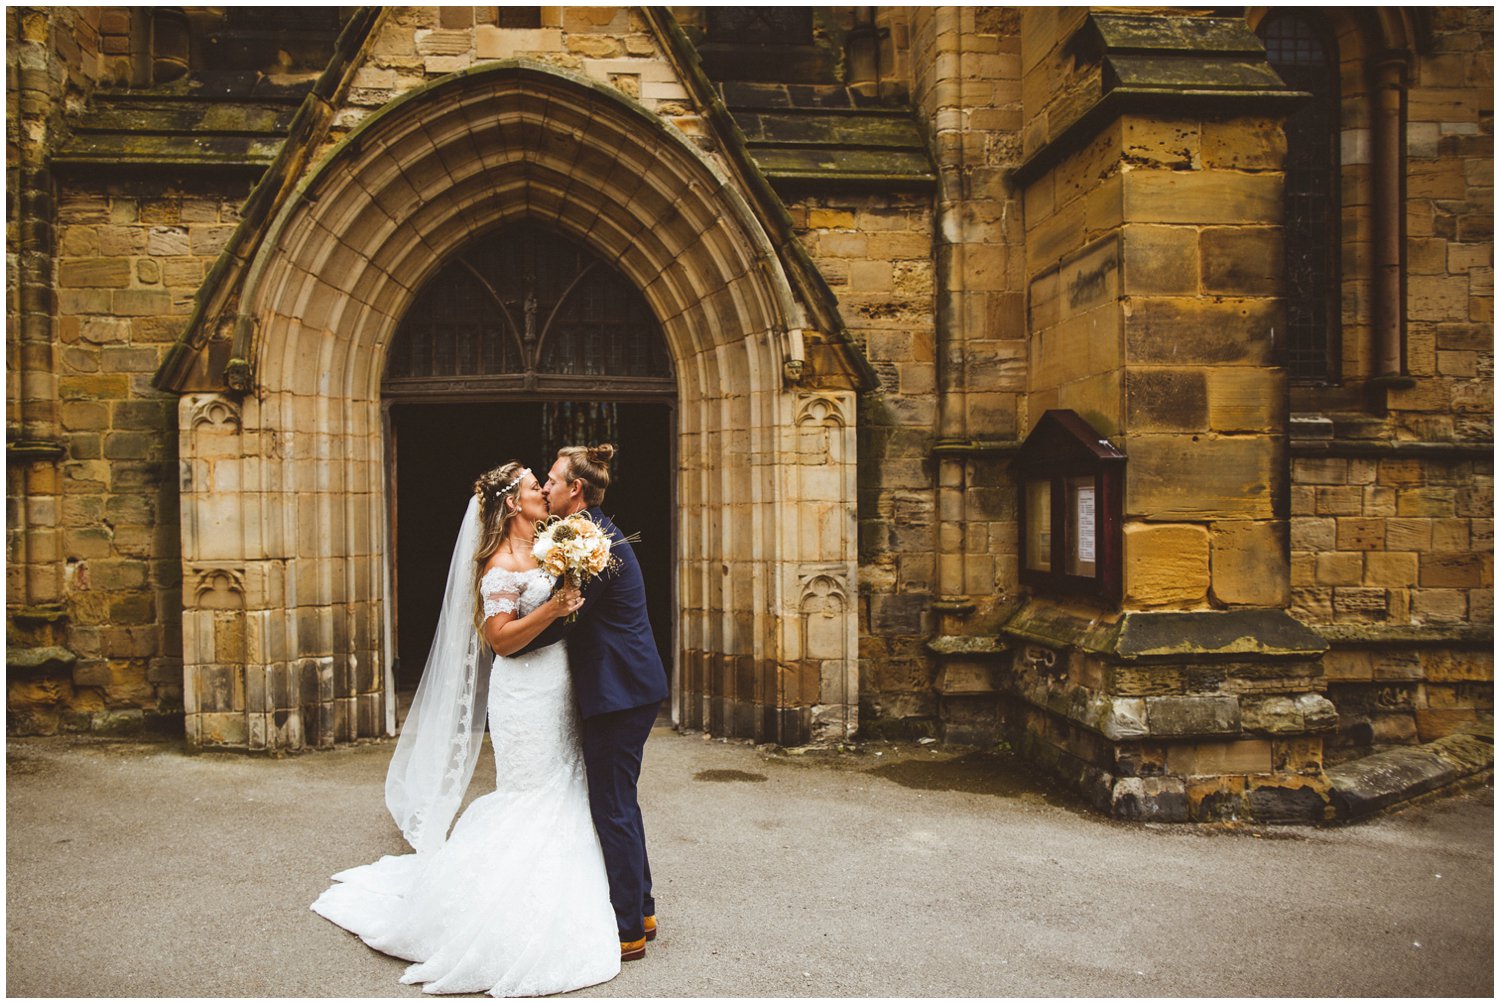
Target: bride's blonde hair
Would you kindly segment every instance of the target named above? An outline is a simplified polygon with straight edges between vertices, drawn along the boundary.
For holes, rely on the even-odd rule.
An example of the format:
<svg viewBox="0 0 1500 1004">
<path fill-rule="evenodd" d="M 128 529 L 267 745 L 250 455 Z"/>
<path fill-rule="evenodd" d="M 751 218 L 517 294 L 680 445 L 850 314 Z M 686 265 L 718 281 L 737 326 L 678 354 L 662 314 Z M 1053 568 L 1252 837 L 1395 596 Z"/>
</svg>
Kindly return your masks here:
<svg viewBox="0 0 1500 1004">
<path fill-rule="evenodd" d="M 480 532 L 474 560 L 474 587 L 477 599 L 476 610 L 476 627 L 482 627 L 484 602 L 481 587 L 485 565 L 505 541 L 512 520 L 521 516 L 516 496 L 527 469 L 521 462 L 512 460 L 480 475 L 474 484 L 474 492 L 479 502 Z"/>
</svg>

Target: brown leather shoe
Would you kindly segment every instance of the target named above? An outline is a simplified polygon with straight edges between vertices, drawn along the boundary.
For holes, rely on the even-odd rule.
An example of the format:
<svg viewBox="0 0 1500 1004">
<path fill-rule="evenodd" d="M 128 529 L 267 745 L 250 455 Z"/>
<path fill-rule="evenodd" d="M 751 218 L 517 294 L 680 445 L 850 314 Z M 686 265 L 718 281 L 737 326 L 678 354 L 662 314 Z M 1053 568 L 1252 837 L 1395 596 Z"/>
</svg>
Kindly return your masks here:
<svg viewBox="0 0 1500 1004">
<path fill-rule="evenodd" d="M 621 961 L 630 961 L 643 958 L 646 953 L 646 937 L 633 941 L 621 941 Z"/>
<path fill-rule="evenodd" d="M 657 933 L 657 921 L 655 915 L 651 915 L 643 918 L 643 923 L 645 938 L 646 941 L 650 941 L 655 940 Z"/>
</svg>

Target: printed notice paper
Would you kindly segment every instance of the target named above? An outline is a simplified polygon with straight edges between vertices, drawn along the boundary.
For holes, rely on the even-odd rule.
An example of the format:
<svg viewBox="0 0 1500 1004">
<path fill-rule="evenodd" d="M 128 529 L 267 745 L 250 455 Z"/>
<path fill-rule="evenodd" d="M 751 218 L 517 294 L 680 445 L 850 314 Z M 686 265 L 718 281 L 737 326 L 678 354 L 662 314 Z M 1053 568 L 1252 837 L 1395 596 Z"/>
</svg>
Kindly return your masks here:
<svg viewBox="0 0 1500 1004">
<path fill-rule="evenodd" d="M 1080 563 L 1091 563 L 1095 561 L 1096 532 L 1095 527 L 1095 493 L 1093 487 L 1079 487 L 1077 491 L 1078 559 Z"/>
</svg>

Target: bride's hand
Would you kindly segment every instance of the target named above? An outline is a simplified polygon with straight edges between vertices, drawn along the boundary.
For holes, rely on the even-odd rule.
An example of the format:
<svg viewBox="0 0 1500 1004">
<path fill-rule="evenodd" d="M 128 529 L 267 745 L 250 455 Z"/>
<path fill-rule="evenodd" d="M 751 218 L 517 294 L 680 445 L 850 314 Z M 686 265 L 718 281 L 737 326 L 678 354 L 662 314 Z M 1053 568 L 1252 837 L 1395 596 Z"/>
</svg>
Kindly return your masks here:
<svg viewBox="0 0 1500 1004">
<path fill-rule="evenodd" d="M 583 605 L 583 598 L 579 589 L 570 583 L 566 583 L 556 590 L 551 599 L 556 617 L 565 617 L 577 611 Z"/>
</svg>

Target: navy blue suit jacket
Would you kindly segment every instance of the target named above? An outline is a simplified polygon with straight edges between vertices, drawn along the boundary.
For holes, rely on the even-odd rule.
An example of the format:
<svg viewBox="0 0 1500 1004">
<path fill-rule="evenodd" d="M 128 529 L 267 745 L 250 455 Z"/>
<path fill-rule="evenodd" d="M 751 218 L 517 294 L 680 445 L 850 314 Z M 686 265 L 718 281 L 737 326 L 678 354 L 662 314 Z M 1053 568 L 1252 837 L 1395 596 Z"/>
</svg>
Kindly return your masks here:
<svg viewBox="0 0 1500 1004">
<path fill-rule="evenodd" d="M 581 717 L 585 718 L 661 702 L 668 694 L 667 678 L 648 619 L 643 578 L 633 549 L 610 519 L 594 506 L 586 511 L 612 539 L 611 555 L 619 565 L 584 584 L 584 602 L 573 624 L 558 619 L 517 654 L 528 652 L 566 637 L 573 686 Z"/>
</svg>

